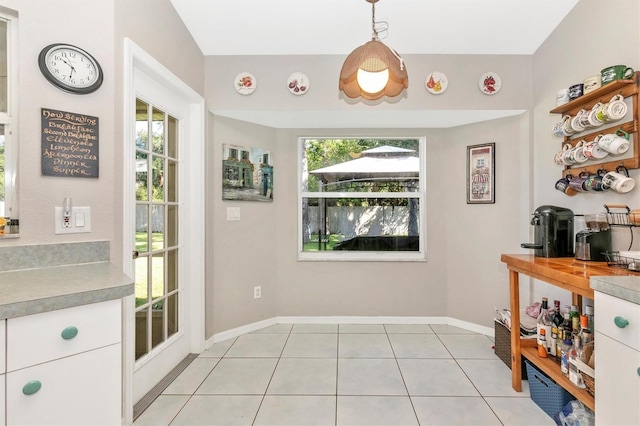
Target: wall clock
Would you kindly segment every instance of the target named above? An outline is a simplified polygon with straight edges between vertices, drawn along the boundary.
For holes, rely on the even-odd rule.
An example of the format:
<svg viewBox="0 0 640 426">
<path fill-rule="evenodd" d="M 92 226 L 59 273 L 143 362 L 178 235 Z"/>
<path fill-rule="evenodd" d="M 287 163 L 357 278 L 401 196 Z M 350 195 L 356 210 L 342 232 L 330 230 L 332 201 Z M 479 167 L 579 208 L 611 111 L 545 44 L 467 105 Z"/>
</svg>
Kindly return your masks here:
<svg viewBox="0 0 640 426">
<path fill-rule="evenodd" d="M 101 85 L 103 81 L 103 75 L 102 70 L 98 62 L 91 54 L 80 48 L 72 45 L 61 43 L 56 43 L 45 47 L 40 53 L 38 58 L 38 62 L 41 72 L 48 81 L 56 87 L 69 93 L 78 94 L 88 94 L 97 90 Z"/>
</svg>

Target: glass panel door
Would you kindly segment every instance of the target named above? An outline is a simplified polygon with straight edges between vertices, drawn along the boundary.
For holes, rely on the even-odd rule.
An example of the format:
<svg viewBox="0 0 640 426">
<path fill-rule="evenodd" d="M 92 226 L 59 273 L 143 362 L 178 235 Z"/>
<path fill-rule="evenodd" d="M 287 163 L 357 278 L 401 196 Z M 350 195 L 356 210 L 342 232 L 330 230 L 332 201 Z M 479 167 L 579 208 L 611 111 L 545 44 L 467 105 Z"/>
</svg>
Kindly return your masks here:
<svg viewBox="0 0 640 426">
<path fill-rule="evenodd" d="M 180 285 L 178 281 L 179 271 L 179 235 L 178 230 L 179 216 L 178 169 L 178 120 L 150 103 L 136 98 L 136 145 L 135 156 L 136 178 L 135 281 L 135 316 L 136 320 L 135 335 L 135 360 L 144 357 L 160 346 L 179 331 Z"/>
</svg>

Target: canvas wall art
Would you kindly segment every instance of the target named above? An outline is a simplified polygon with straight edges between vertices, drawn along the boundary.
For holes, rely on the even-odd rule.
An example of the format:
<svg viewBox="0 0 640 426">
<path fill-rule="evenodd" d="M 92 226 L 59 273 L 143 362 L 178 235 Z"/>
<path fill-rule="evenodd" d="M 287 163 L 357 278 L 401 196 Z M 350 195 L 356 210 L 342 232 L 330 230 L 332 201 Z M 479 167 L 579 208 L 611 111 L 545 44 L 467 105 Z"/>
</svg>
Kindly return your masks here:
<svg viewBox="0 0 640 426">
<path fill-rule="evenodd" d="M 229 144 L 223 144 L 223 200 L 252 201 L 273 201 L 273 165 L 271 152 L 260 148 Z"/>
</svg>

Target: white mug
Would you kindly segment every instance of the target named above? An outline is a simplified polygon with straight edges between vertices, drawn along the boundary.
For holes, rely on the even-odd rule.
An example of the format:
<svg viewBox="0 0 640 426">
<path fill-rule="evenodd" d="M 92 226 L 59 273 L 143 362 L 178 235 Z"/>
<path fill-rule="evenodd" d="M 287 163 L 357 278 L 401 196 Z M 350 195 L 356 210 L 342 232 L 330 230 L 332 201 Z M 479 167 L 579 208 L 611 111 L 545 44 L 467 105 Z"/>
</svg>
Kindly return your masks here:
<svg viewBox="0 0 640 426">
<path fill-rule="evenodd" d="M 581 164 L 589 160 L 589 159 L 584 152 L 584 142 L 585 141 L 581 140 L 570 150 L 571 154 L 570 155 L 570 159 L 573 164 Z"/>
<path fill-rule="evenodd" d="M 592 127 L 597 127 L 601 126 L 605 123 L 604 122 L 599 120 L 597 116 L 599 109 L 603 104 L 599 102 L 597 102 L 589 112 L 588 114 L 588 118 L 590 123 Z"/>
<path fill-rule="evenodd" d="M 617 93 L 610 101 L 607 105 L 605 112 L 606 116 L 611 120 L 619 120 L 623 118 L 626 114 L 628 109 L 623 96 Z"/>
<path fill-rule="evenodd" d="M 617 167 L 615 172 L 607 172 L 602 178 L 602 184 L 612 189 L 617 192 L 622 193 L 627 193 L 631 191 L 635 186 L 635 179 L 628 177 L 628 170 L 623 166 Z"/>
<path fill-rule="evenodd" d="M 611 134 L 601 134 L 597 136 L 595 140 L 597 141 L 599 146 L 610 153 L 614 155 L 621 155 L 625 153 L 629 150 L 630 146 L 629 139 L 629 134 L 621 129 L 617 129 L 615 133 Z"/>
<path fill-rule="evenodd" d="M 562 150 L 558 152 L 554 155 L 554 162 L 558 165 L 562 165 L 562 166 L 566 165 L 564 161 L 564 156 L 571 148 L 571 144 L 567 143 L 568 144 L 564 144 Z"/>
<path fill-rule="evenodd" d="M 584 87 L 583 90 L 584 94 L 586 94 L 596 89 L 601 87 L 601 75 L 595 75 L 585 79 L 583 82 Z"/>
<path fill-rule="evenodd" d="M 604 158 L 608 156 L 609 152 L 600 147 L 597 140 L 592 141 L 583 143 L 583 152 L 589 159 L 596 160 Z"/>
<path fill-rule="evenodd" d="M 590 124 L 588 122 L 588 118 L 585 122 L 583 119 L 584 114 L 587 114 L 587 110 L 581 109 L 576 115 L 576 116 L 571 119 L 571 127 L 574 131 L 575 132 L 582 132 L 586 127 L 590 127 Z"/>
<path fill-rule="evenodd" d="M 570 98 L 569 97 L 569 88 L 558 90 L 556 100 L 556 105 L 559 106 L 569 102 Z"/>
</svg>

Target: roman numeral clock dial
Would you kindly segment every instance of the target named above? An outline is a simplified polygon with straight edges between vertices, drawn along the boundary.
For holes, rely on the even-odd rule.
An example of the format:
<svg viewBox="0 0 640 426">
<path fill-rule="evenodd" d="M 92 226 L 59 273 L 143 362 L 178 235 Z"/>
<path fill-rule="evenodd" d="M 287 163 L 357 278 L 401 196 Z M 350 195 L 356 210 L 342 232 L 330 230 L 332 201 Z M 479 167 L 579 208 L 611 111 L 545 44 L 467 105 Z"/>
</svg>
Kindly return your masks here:
<svg viewBox="0 0 640 426">
<path fill-rule="evenodd" d="M 72 45 L 57 43 L 45 47 L 40 53 L 38 59 L 39 68 L 46 79 L 56 87 L 66 92 L 76 94 L 87 94 L 96 91 L 101 85 L 103 81 L 103 75 L 102 70 L 99 64 L 92 55 L 80 48 Z"/>
</svg>

